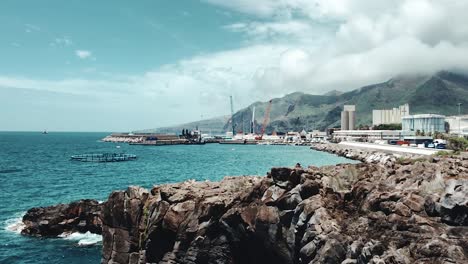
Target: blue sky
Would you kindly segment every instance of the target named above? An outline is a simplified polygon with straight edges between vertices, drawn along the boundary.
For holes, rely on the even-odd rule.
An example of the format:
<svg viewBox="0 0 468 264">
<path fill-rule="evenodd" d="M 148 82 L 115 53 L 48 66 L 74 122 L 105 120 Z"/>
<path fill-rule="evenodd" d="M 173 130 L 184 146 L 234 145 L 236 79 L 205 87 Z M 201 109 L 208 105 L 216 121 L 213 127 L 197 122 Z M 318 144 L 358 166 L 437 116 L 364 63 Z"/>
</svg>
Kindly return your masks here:
<svg viewBox="0 0 468 264">
<path fill-rule="evenodd" d="M 385 80 L 399 74 L 427 74 L 444 69 L 468 69 L 468 31 L 465 26 L 468 2 L 459 0 L 255 0 L 145 0 L 137 1 L 45 0 L 41 1 L 1 0 L 0 6 L 0 130 L 107 131 L 124 131 L 165 126 L 199 119 L 229 114 L 229 96 L 233 94 L 236 110 L 256 101 L 264 101 L 296 91 L 321 94 L 334 89 L 346 91 L 368 84 Z"/>
<path fill-rule="evenodd" d="M 138 74 L 175 61 L 198 54 L 239 47 L 239 36 L 223 29 L 224 25 L 243 19 L 240 14 L 228 13 L 210 5 L 187 0 L 175 1 L 163 1 L 145 0 L 136 2 L 122 1 L 86 1 L 72 0 L 68 1 L 54 0 L 37 1 L 5 0 L 0 3 L 0 30 L 4 38 L 1 44 L 0 55 L 3 61 L 0 65 L 0 71 L 5 74 L 19 74 L 35 78 L 60 79 L 84 74 L 92 76 L 91 72 L 104 72 L 128 74 Z M 75 54 L 76 50 L 91 51 L 91 57 L 82 60 Z"/>
</svg>

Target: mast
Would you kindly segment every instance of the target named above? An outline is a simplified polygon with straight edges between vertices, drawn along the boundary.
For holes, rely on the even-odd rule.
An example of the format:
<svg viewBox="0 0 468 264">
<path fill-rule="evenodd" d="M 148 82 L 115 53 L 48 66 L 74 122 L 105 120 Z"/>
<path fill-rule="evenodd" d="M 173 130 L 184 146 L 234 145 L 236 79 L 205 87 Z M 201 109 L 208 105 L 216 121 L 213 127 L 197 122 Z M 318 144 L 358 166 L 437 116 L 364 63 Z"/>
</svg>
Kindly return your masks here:
<svg viewBox="0 0 468 264">
<path fill-rule="evenodd" d="M 251 127 L 251 131 L 250 131 L 253 135 L 255 132 L 255 126 L 254 128 L 255 124 L 255 106 L 253 106 L 252 114 Z"/>
<path fill-rule="evenodd" d="M 232 94 L 230 97 L 231 114 L 231 121 L 233 136 L 236 134 L 235 131 L 235 126 L 233 118 L 234 114 L 233 99 Z"/>
</svg>

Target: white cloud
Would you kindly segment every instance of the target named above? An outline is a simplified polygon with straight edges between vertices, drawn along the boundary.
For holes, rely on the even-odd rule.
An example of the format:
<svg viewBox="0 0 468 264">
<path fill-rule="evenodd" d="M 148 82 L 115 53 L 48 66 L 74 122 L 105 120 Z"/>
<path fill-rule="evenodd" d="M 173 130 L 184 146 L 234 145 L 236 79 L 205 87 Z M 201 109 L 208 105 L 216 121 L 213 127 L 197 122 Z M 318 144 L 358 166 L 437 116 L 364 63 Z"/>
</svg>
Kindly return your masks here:
<svg viewBox="0 0 468 264">
<path fill-rule="evenodd" d="M 80 58 L 81 59 L 86 59 L 91 57 L 92 56 L 92 52 L 87 50 L 76 50 L 75 52 L 76 56 Z"/>
<path fill-rule="evenodd" d="M 78 94 L 92 94 L 97 97 L 117 101 L 127 108 L 134 108 L 151 113 L 151 117 L 162 122 L 156 126 L 198 119 L 202 113 L 206 117 L 229 113 L 229 94 L 234 96 L 236 110 L 258 100 L 266 100 L 299 90 L 320 95 L 332 89 L 349 90 L 365 85 L 383 81 L 403 73 L 427 74 L 446 69 L 468 70 L 468 26 L 468 17 L 465 13 L 468 8 L 468 1 L 446 0 L 274 0 L 204 0 L 233 12 L 242 12 L 250 15 L 250 19 L 226 25 L 224 29 L 241 35 L 245 41 L 236 49 L 199 55 L 159 67 L 151 71 L 136 75 L 120 77 L 112 76 L 102 80 L 80 78 L 58 81 L 25 79 L 16 77 L 0 77 L 0 86 L 56 91 Z M 94 59 L 92 52 L 85 50 L 76 50 L 76 55 L 82 59 Z M 142 128 L 154 125 L 141 124 Z"/>
<path fill-rule="evenodd" d="M 74 43 L 73 42 L 69 37 L 65 36 L 61 37 L 59 37 L 55 38 L 53 42 L 51 43 L 52 45 L 65 46 L 70 46 Z"/>
<path fill-rule="evenodd" d="M 42 30 L 41 29 L 39 26 L 32 24 L 26 24 L 24 25 L 25 27 L 25 32 L 28 33 L 38 32 Z"/>
</svg>

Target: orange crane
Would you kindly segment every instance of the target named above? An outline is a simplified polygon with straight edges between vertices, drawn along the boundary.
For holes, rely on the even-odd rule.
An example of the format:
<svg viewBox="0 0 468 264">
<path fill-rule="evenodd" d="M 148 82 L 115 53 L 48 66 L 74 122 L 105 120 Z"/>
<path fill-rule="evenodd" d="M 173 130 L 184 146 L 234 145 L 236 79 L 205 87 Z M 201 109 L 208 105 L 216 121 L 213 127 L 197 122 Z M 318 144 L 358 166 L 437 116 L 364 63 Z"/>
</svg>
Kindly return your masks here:
<svg viewBox="0 0 468 264">
<path fill-rule="evenodd" d="M 257 140 L 262 140 L 265 132 L 265 130 L 269 120 L 271 108 L 272 106 L 272 100 L 270 100 L 266 109 L 264 118 L 262 126 L 260 135 L 255 138 Z"/>
</svg>

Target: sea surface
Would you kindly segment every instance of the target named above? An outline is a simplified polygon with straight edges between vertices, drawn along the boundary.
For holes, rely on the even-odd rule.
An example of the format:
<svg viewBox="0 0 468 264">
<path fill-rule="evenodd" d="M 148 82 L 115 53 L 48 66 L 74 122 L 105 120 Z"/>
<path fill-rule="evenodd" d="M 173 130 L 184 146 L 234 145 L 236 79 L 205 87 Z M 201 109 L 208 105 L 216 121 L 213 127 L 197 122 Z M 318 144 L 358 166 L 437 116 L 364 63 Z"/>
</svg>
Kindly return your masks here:
<svg viewBox="0 0 468 264">
<path fill-rule="evenodd" d="M 179 182 L 190 179 L 217 181 L 228 175 L 264 175 L 272 166 L 293 166 L 298 162 L 304 166 L 311 165 L 319 166 L 350 162 L 355 162 L 337 156 L 312 150 L 307 147 L 290 146 L 246 145 L 222 145 L 218 144 L 196 145 L 163 146 L 153 147 L 100 142 L 107 133 L 55 133 L 43 134 L 36 132 L 0 132 L 0 263 L 100 263 L 100 253 L 102 245 L 99 236 L 88 234 L 75 234 L 54 239 L 43 239 L 24 237 L 19 234 L 21 216 L 31 207 L 54 205 L 58 203 L 65 203 L 84 198 L 90 198 L 104 201 L 113 190 L 122 190 L 131 185 L 137 185 L 149 188 L 156 184 Z M 112 163 L 87 163 L 70 161 L 70 155 L 102 152 L 120 152 L 136 154 L 139 158 L 135 161 Z"/>
</svg>

